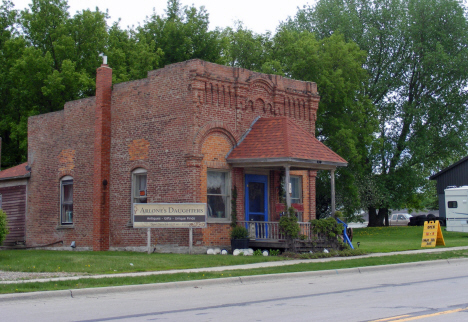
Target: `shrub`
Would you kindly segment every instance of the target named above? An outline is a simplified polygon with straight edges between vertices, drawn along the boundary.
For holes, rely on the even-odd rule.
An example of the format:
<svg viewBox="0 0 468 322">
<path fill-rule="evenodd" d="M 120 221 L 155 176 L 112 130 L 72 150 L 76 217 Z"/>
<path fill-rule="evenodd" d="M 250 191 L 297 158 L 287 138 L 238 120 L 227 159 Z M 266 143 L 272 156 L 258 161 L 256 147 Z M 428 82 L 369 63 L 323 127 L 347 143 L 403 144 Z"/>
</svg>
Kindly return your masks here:
<svg viewBox="0 0 468 322">
<path fill-rule="evenodd" d="M 285 234 L 288 239 L 291 239 L 298 238 L 299 233 L 300 229 L 299 225 L 297 222 L 297 218 L 295 214 L 295 211 L 293 207 L 289 207 L 288 209 L 288 213 L 280 218 L 279 225 L 281 231 Z"/>
<path fill-rule="evenodd" d="M 2 210 L 0 208 L 0 245 L 2 244 L 9 232 L 8 225 L 7 217 L 6 213 Z"/>
<path fill-rule="evenodd" d="M 231 240 L 232 239 L 244 239 L 248 238 L 248 231 L 245 227 L 239 226 L 235 226 L 237 227 L 233 227 L 230 233 Z"/>
<path fill-rule="evenodd" d="M 342 234 L 343 230 L 343 225 L 337 222 L 335 218 L 331 217 L 324 219 L 319 219 L 311 220 L 311 229 L 313 233 L 319 235 L 323 235 L 330 239 L 338 238 L 338 236 Z"/>
</svg>

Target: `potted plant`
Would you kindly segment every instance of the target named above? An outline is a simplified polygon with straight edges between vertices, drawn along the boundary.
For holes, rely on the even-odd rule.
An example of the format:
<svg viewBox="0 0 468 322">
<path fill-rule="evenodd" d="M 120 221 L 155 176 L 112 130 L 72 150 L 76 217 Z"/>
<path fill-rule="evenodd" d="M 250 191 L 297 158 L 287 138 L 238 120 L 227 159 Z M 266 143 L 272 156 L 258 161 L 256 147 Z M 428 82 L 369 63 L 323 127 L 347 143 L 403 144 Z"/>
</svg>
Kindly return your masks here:
<svg viewBox="0 0 468 322">
<path fill-rule="evenodd" d="M 248 236 L 249 236 L 248 230 L 244 227 L 240 226 L 237 226 L 233 227 L 230 233 L 231 241 L 231 250 L 233 251 L 236 249 L 244 249 L 248 248 L 249 244 L 249 240 Z"/>
</svg>

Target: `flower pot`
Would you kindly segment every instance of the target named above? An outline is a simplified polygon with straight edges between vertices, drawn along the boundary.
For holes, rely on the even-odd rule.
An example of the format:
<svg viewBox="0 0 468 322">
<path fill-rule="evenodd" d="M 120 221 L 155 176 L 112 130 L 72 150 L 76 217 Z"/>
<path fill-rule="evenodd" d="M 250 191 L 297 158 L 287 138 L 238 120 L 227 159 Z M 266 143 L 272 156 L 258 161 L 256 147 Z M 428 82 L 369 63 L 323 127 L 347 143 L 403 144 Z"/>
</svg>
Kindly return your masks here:
<svg viewBox="0 0 468 322">
<path fill-rule="evenodd" d="M 232 252 L 236 249 L 245 249 L 249 248 L 249 239 L 247 238 L 243 239 L 231 239 L 231 252 Z"/>
</svg>

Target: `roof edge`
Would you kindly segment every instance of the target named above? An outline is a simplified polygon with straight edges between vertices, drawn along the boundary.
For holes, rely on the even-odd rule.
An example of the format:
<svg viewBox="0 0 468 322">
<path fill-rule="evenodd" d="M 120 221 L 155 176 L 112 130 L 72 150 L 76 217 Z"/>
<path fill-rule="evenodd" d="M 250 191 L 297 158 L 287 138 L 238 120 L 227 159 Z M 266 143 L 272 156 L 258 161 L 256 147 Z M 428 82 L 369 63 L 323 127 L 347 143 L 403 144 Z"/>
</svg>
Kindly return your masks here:
<svg viewBox="0 0 468 322">
<path fill-rule="evenodd" d="M 29 173 L 27 173 L 27 174 L 19 176 L 11 177 L 0 178 L 0 181 L 14 180 L 26 178 L 28 178 L 32 175 Z"/>
<path fill-rule="evenodd" d="M 261 164 L 270 163 L 276 163 L 280 162 L 289 163 L 299 163 L 316 164 L 331 165 L 339 167 L 347 167 L 348 162 L 344 163 L 327 161 L 317 160 L 306 159 L 292 158 L 284 157 L 286 158 L 253 158 L 237 159 L 225 160 L 229 163 L 263 163 Z"/>
<path fill-rule="evenodd" d="M 468 156 L 465 157 L 449 166 L 441 170 L 437 173 L 429 177 L 430 180 L 434 180 L 441 175 L 455 167 L 464 162 L 468 160 Z"/>
</svg>

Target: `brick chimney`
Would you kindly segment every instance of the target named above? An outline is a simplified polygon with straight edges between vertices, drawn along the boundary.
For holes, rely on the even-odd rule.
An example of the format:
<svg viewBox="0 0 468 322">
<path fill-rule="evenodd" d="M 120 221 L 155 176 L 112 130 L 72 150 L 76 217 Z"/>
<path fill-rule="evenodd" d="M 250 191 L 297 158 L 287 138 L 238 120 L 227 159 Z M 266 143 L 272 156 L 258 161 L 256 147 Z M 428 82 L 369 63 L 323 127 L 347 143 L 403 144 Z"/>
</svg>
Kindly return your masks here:
<svg viewBox="0 0 468 322">
<path fill-rule="evenodd" d="M 106 57 L 104 57 L 104 63 L 97 69 L 96 84 L 95 130 L 94 147 L 94 167 L 93 190 L 93 251 L 104 251 L 109 249 L 110 239 L 109 208 L 109 188 L 110 166 L 111 136 L 111 109 L 112 87 L 112 69 L 108 67 Z"/>
</svg>

